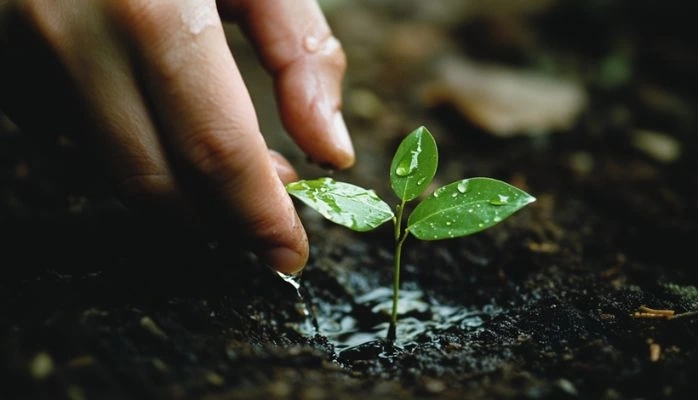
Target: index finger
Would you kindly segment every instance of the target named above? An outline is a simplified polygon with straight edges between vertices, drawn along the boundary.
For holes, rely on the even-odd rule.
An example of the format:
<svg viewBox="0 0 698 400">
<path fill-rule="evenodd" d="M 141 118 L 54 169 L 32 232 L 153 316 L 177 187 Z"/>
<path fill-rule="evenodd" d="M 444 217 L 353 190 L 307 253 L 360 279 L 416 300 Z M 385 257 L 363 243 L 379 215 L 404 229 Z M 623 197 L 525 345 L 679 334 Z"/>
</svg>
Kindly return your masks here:
<svg viewBox="0 0 698 400">
<path fill-rule="evenodd" d="M 316 162 L 332 165 L 338 168 L 347 168 L 354 163 L 354 150 L 341 111 L 342 82 L 346 67 L 346 58 L 339 41 L 334 36 L 317 2 L 313 0 L 278 1 L 274 0 L 237 1 L 230 0 L 219 0 L 218 5 L 222 12 L 238 17 L 243 28 L 255 46 L 265 66 L 274 76 L 276 94 L 285 127 L 298 145 Z"/>
<path fill-rule="evenodd" d="M 195 196 L 194 203 L 204 210 L 214 204 L 221 213 L 209 217 L 223 223 L 230 236 L 242 237 L 250 242 L 265 261 L 283 272 L 295 272 L 304 266 L 308 256 L 307 238 L 293 206 L 276 172 L 259 128 L 252 102 L 226 42 L 222 26 L 213 0 L 147 1 L 132 0 L 118 3 L 117 9 L 135 50 L 136 62 L 144 79 L 144 85 L 161 130 L 161 139 L 168 150 L 175 174 L 183 184 L 187 194 Z"/>
</svg>

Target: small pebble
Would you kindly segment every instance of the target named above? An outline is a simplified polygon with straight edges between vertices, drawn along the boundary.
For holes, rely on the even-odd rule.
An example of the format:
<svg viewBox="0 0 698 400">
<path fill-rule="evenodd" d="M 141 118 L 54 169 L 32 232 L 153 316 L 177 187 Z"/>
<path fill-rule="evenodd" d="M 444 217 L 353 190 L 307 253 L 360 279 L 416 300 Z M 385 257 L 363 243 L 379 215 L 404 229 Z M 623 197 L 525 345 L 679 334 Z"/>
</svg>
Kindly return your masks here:
<svg viewBox="0 0 698 400">
<path fill-rule="evenodd" d="M 576 388 L 572 382 L 564 378 L 561 378 L 557 380 L 556 385 L 564 392 L 570 395 L 575 396 L 579 393 L 578 392 Z"/>
<path fill-rule="evenodd" d="M 287 382 L 283 381 L 278 381 L 270 383 L 267 387 L 271 398 L 284 398 L 289 396 L 292 392 L 292 388 Z"/>
<path fill-rule="evenodd" d="M 72 386 L 69 386 L 66 392 L 66 397 L 71 400 L 85 400 L 86 398 L 85 394 L 82 388 L 78 386 L 74 385 L 70 385 Z"/>
<path fill-rule="evenodd" d="M 434 379 L 427 379 L 425 382 L 424 386 L 426 390 L 430 393 L 434 393 L 434 394 L 443 392 L 446 388 L 446 386 L 444 382 L 440 380 Z"/>
<path fill-rule="evenodd" d="M 140 323 L 141 326 L 153 335 L 162 339 L 167 339 L 167 335 L 162 330 L 149 316 L 145 316 L 141 318 Z"/>
<path fill-rule="evenodd" d="M 51 357 L 48 353 L 44 352 L 40 352 L 35 355 L 30 364 L 30 368 L 31 374 L 36 380 L 44 380 L 52 374 L 54 370 L 54 365 L 53 361 Z"/>
<path fill-rule="evenodd" d="M 222 386 L 225 382 L 224 378 L 219 374 L 215 372 L 211 371 L 205 375 L 206 380 L 212 385 L 217 386 Z"/>
<path fill-rule="evenodd" d="M 163 373 L 166 373 L 169 369 L 168 365 L 160 359 L 155 357 L 152 361 L 153 366 L 159 371 Z"/>
<path fill-rule="evenodd" d="M 631 140 L 634 147 L 660 162 L 669 163 L 676 161 L 680 156 L 682 151 L 682 147 L 680 142 L 666 133 L 647 130 L 636 129 Z"/>
</svg>

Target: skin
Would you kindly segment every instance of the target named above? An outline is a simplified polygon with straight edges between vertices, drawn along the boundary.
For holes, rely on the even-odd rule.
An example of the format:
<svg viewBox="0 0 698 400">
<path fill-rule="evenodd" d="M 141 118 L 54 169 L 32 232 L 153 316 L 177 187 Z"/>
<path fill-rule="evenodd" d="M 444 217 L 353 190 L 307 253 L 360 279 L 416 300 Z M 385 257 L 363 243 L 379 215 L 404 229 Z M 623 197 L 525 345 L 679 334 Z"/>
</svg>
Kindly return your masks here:
<svg viewBox="0 0 698 400">
<path fill-rule="evenodd" d="M 289 134 L 311 160 L 340 169 L 354 164 L 354 151 L 341 114 L 341 83 L 345 72 L 346 58 L 315 0 L 89 0 L 0 0 L 0 107 L 23 129 L 39 132 L 46 129 L 83 132 L 79 138 L 103 161 L 124 204 L 140 209 L 171 212 L 245 242 L 263 261 L 284 273 L 298 272 L 308 261 L 308 244 L 305 231 L 282 184 L 298 178 L 292 166 L 279 154 L 268 149 L 260 130 L 253 104 L 225 39 L 222 20 L 238 23 L 256 49 L 262 63 L 273 77 L 282 121 Z"/>
</svg>

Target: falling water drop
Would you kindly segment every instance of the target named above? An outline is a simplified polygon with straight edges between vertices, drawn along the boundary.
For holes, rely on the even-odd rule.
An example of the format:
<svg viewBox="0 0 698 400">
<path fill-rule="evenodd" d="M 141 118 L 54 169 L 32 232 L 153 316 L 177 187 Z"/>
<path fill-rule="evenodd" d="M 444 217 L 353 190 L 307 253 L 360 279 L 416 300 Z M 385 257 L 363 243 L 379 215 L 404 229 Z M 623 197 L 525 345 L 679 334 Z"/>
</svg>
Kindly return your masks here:
<svg viewBox="0 0 698 400">
<path fill-rule="evenodd" d="M 302 298 L 300 291 L 301 273 L 290 274 L 286 274 L 278 271 L 274 271 L 280 278 L 291 285 L 295 289 L 297 293 L 299 298 Z"/>
<path fill-rule="evenodd" d="M 304 326 L 300 329 L 308 332 L 318 332 L 319 328 L 317 320 L 310 310 L 301 292 L 301 272 L 293 274 L 287 274 L 274 270 L 279 277 L 290 285 L 296 290 L 297 296 L 296 308 L 300 314 L 304 317 Z"/>
</svg>

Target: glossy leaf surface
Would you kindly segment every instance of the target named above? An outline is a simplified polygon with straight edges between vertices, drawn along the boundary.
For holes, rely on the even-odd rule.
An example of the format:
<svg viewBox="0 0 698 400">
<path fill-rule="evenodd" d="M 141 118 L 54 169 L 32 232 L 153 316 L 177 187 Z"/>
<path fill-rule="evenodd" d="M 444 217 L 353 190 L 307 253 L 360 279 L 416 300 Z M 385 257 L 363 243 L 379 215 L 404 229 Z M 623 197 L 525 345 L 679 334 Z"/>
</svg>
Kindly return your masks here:
<svg viewBox="0 0 698 400">
<path fill-rule="evenodd" d="M 287 192 L 318 212 L 328 220 L 356 231 L 369 231 L 392 219 L 394 215 L 389 205 L 379 198 L 374 191 L 365 189 L 355 185 L 337 181 L 327 177 L 310 180 L 303 180 L 286 184 Z"/>
<path fill-rule="evenodd" d="M 391 187 L 400 199 L 406 201 L 412 200 L 421 194 L 431 182 L 437 169 L 438 161 L 438 153 L 435 141 L 430 132 L 424 127 L 419 127 L 409 134 L 400 144 L 393 158 L 390 169 L 390 175 Z"/>
<path fill-rule="evenodd" d="M 499 180 L 488 178 L 471 178 L 454 182 L 438 189 L 419 204 L 409 216 L 407 229 L 416 237 L 423 240 L 433 240 L 453 238 L 472 234 L 486 229 L 500 222 L 536 199 L 524 191 Z"/>
</svg>

